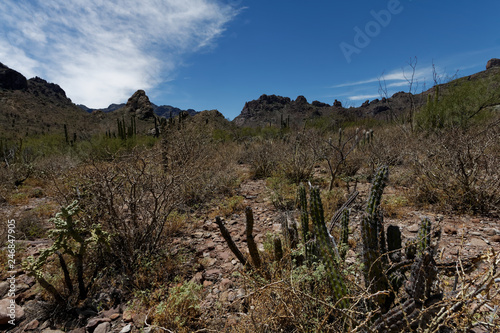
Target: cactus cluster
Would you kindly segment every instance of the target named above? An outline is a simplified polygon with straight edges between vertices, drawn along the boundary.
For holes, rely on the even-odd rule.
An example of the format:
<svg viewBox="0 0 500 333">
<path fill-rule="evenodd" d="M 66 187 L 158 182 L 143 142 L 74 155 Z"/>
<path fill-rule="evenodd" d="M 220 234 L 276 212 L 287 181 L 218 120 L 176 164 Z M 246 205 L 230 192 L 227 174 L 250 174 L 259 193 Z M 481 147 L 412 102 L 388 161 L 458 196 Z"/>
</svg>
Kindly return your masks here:
<svg viewBox="0 0 500 333">
<path fill-rule="evenodd" d="M 135 116 L 131 116 L 130 125 L 131 126 L 127 126 L 124 118 L 123 116 L 121 120 L 117 118 L 117 121 L 118 137 L 122 139 L 122 140 L 126 140 L 127 138 L 131 138 L 135 136 L 137 132 L 136 121 L 136 120 Z"/>
<path fill-rule="evenodd" d="M 366 287 L 371 295 L 365 305 L 379 312 L 376 316 L 377 330 L 381 331 L 388 327 L 397 327 L 400 316 L 404 317 L 406 312 L 416 311 L 421 303 L 431 297 L 431 288 L 435 279 L 435 263 L 432 257 L 431 234 L 431 221 L 427 218 L 422 219 L 418 235 L 415 239 L 406 241 L 405 254 L 403 251 L 401 232 L 398 226 L 391 225 L 385 230 L 382 211 L 380 207 L 382 195 L 388 179 L 388 166 L 382 166 L 375 174 L 364 214 L 361 220 L 362 256 L 363 262 L 362 269 Z M 317 187 L 311 187 L 309 197 L 306 189 L 303 185 L 298 188 L 297 204 L 300 211 L 300 238 L 305 254 L 300 258 L 291 254 L 297 266 L 305 262 L 310 268 L 322 263 L 326 271 L 325 278 L 329 283 L 335 299 L 341 308 L 349 305 L 347 298 L 349 292 L 341 270 L 349 245 L 349 222 L 350 210 L 345 203 L 336 213 L 330 224 L 330 230 L 340 219 L 340 234 L 337 247 L 334 239 L 330 234 L 325 222 L 323 205 L 321 200 L 320 191 Z M 247 240 L 252 266 L 265 273 L 265 265 L 261 262 L 259 254 L 252 235 L 253 217 L 251 209 L 247 208 L 246 212 L 247 222 Z M 217 223 L 230 248 L 245 266 L 249 262 L 237 248 L 219 218 L 217 218 Z M 296 227 L 288 218 L 282 229 L 286 247 L 293 249 L 292 236 L 297 234 Z M 283 245 L 280 237 L 275 237 L 273 243 L 275 260 L 281 262 L 284 257 Z M 406 280 L 406 303 L 396 309 L 392 305 Z M 358 193 L 353 193 L 348 201 L 353 202 Z M 411 269 L 409 277 L 406 272 Z"/>
<path fill-rule="evenodd" d="M 363 271 L 365 279 L 365 283 L 368 287 L 371 293 L 374 294 L 383 291 L 389 290 L 389 280 L 385 273 L 385 268 L 386 261 L 382 255 L 386 253 L 385 238 L 385 234 L 383 224 L 383 216 L 380 210 L 380 205 L 381 199 L 388 177 L 388 166 L 383 166 L 377 172 L 373 180 L 372 186 L 364 215 L 361 222 L 361 231 L 363 243 Z M 372 300 L 381 308 L 383 312 L 387 312 L 395 297 L 393 292 L 380 294 Z"/>
</svg>

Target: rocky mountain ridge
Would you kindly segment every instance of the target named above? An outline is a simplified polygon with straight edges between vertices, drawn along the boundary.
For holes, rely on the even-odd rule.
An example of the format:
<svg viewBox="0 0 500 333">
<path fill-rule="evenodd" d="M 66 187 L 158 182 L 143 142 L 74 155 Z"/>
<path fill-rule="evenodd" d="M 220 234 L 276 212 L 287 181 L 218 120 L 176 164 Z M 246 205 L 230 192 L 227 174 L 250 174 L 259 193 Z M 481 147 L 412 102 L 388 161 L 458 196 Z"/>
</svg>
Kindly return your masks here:
<svg viewBox="0 0 500 333">
<path fill-rule="evenodd" d="M 233 121 L 234 125 L 245 127 L 259 127 L 273 125 L 279 125 L 283 122 L 293 125 L 302 125 L 305 121 L 309 121 L 322 116 L 344 119 L 371 117 L 385 119 L 392 119 L 408 112 L 412 106 L 417 109 L 423 106 L 427 101 L 427 95 L 435 93 L 434 87 L 418 94 L 401 91 L 394 94 L 390 97 L 386 96 L 371 101 L 367 100 L 360 106 L 345 108 L 337 99 L 331 104 L 318 101 L 308 102 L 304 96 L 299 96 L 294 100 L 287 97 L 263 94 L 258 99 L 246 102 L 240 114 Z M 439 85 L 445 89 L 449 85 L 465 80 L 478 80 L 500 72 L 500 59 L 493 58 L 487 62 L 486 70 Z"/>
</svg>

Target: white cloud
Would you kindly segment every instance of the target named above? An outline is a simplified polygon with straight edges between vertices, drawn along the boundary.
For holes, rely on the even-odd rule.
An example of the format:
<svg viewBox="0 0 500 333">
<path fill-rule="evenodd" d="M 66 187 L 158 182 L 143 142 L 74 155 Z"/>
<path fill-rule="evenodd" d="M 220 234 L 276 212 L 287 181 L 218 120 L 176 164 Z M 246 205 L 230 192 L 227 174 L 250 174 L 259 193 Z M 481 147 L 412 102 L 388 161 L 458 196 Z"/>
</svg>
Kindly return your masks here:
<svg viewBox="0 0 500 333">
<path fill-rule="evenodd" d="M 372 99 L 381 97 L 379 96 L 381 95 L 373 95 L 366 94 L 368 95 L 357 95 L 349 96 L 348 99 L 354 101 L 356 101 L 363 100 L 363 101 Z"/>
<path fill-rule="evenodd" d="M 342 83 L 331 87 L 334 88 L 339 88 L 357 86 L 365 85 L 378 82 L 387 81 L 385 82 L 400 81 L 390 84 L 393 86 L 402 86 L 408 84 L 408 80 L 412 80 L 412 69 L 408 66 L 404 67 L 404 68 L 392 71 L 387 74 L 383 74 L 378 77 L 374 77 L 367 79 L 351 82 Z M 413 80 L 423 80 L 427 78 L 432 78 L 432 66 L 427 67 L 422 69 L 416 69 L 414 75 Z"/>
<path fill-rule="evenodd" d="M 231 6 L 222 4 L 216 0 L 72 0 L 33 1 L 5 0 L 0 3 L 0 26 L 4 32 L 0 37 L 0 61 L 28 76 L 35 74 L 61 85 L 73 101 L 92 107 L 102 107 L 114 102 L 125 101 L 136 89 L 149 89 L 160 82 L 169 80 L 174 73 L 176 66 L 182 62 L 182 55 L 212 46 L 217 38 L 223 33 L 228 22 L 237 15 L 238 10 Z"/>
</svg>

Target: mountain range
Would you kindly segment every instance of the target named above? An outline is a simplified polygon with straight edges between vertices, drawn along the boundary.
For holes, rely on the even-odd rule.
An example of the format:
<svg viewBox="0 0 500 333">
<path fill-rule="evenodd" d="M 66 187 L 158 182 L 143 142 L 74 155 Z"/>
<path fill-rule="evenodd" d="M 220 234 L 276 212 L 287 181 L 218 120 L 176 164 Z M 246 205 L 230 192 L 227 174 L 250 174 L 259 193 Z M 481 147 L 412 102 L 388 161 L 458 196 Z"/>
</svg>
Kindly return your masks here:
<svg viewBox="0 0 500 333">
<path fill-rule="evenodd" d="M 192 109 L 184 110 L 168 105 L 158 106 L 152 103 L 144 91 L 140 89 L 132 95 L 126 103 L 112 104 L 103 109 L 91 109 L 83 105 L 75 105 L 60 86 L 38 77 L 28 79 L 20 73 L 0 63 L 0 138 L 9 138 L 51 133 L 63 133 L 65 125 L 73 135 L 87 137 L 93 134 L 115 130 L 117 119 L 128 121 L 133 115 L 138 120 L 137 129 L 144 132 L 150 130 L 157 117 L 176 117 L 182 113 L 191 115 L 195 118 L 207 111 L 198 112 Z M 308 102 L 304 96 L 299 96 L 295 99 L 274 95 L 263 94 L 257 99 L 245 103 L 240 114 L 232 121 L 233 126 L 248 127 L 277 126 L 300 126 L 306 122 L 313 122 L 319 119 L 326 119 L 332 122 L 341 122 L 363 118 L 394 119 L 412 109 L 418 109 L 427 102 L 427 96 L 435 92 L 436 86 L 419 94 L 403 92 L 370 101 L 365 101 L 361 106 L 345 108 L 337 99 L 331 104 L 318 101 Z M 498 80 L 500 72 L 500 59 L 492 59 L 487 63 L 486 70 L 481 72 L 446 83 L 438 86 L 444 91 L 451 85 L 466 81 L 475 81 Z M 217 114 L 217 119 L 226 119 L 218 112 L 212 110 L 210 114 Z M 491 104 L 500 104 L 500 101 L 495 101 Z"/>
</svg>

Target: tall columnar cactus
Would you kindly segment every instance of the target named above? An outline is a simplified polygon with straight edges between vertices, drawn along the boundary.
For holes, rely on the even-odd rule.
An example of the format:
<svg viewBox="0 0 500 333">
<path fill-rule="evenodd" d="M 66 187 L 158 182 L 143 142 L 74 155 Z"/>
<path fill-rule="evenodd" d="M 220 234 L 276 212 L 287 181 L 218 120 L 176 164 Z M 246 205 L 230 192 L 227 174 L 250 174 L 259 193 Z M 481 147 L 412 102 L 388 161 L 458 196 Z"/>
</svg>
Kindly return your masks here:
<svg viewBox="0 0 500 333">
<path fill-rule="evenodd" d="M 429 247 L 430 247 L 431 241 L 431 222 L 429 218 L 426 217 L 422 219 L 419 229 L 417 237 L 417 245 L 416 243 L 417 251 L 417 256 L 421 256 L 424 251 Z"/>
<path fill-rule="evenodd" d="M 261 267 L 261 262 L 259 252 L 253 236 L 253 230 L 254 222 L 253 213 L 251 207 L 246 207 L 245 211 L 246 219 L 246 235 L 247 243 L 249 251 L 254 267 L 258 269 Z"/>
<path fill-rule="evenodd" d="M 307 260 L 310 260 L 312 255 L 311 251 L 309 223 L 309 217 L 308 208 L 307 195 L 305 187 L 301 185 L 298 191 L 299 200 L 299 204 L 301 211 L 301 222 L 302 240 L 305 247 L 305 256 Z"/>
<path fill-rule="evenodd" d="M 346 256 L 348 248 L 349 223 L 349 221 L 350 209 L 347 209 L 343 211 L 341 218 L 340 225 L 341 223 L 341 228 L 339 246 L 339 253 L 342 260 L 344 260 Z"/>
<path fill-rule="evenodd" d="M 372 186 L 367 204 L 366 211 L 361 222 L 361 230 L 363 242 L 363 256 L 365 284 L 373 294 L 381 291 L 385 291 L 389 289 L 389 282 L 384 270 L 384 262 L 382 258 L 383 253 L 385 238 L 382 238 L 384 230 L 383 226 L 382 215 L 380 211 L 380 204 L 383 191 L 385 187 L 388 176 L 388 167 L 384 166 L 379 168 L 373 180 Z M 393 292 L 389 294 L 381 294 L 373 299 L 383 312 L 387 312 L 394 298 Z"/>
<path fill-rule="evenodd" d="M 400 250 L 402 247 L 401 232 L 399 226 L 389 225 L 387 229 L 387 242 L 389 255 L 392 261 L 396 262 L 400 260 Z"/>
<path fill-rule="evenodd" d="M 67 126 L 68 125 L 64 124 L 64 128 L 65 140 L 66 144 L 69 144 L 69 138 Z"/>
<path fill-rule="evenodd" d="M 325 223 L 323 207 L 320 196 L 320 192 L 318 188 L 312 188 L 310 196 L 310 209 L 311 219 L 313 223 L 315 233 L 317 238 L 317 242 L 321 258 L 325 266 L 330 284 L 334 293 L 334 297 L 338 300 L 342 299 L 347 293 L 347 289 L 343 279 L 337 269 L 336 261 L 337 255 L 331 240 Z M 344 306 L 348 305 L 346 300 L 342 300 L 340 304 Z"/>
</svg>

